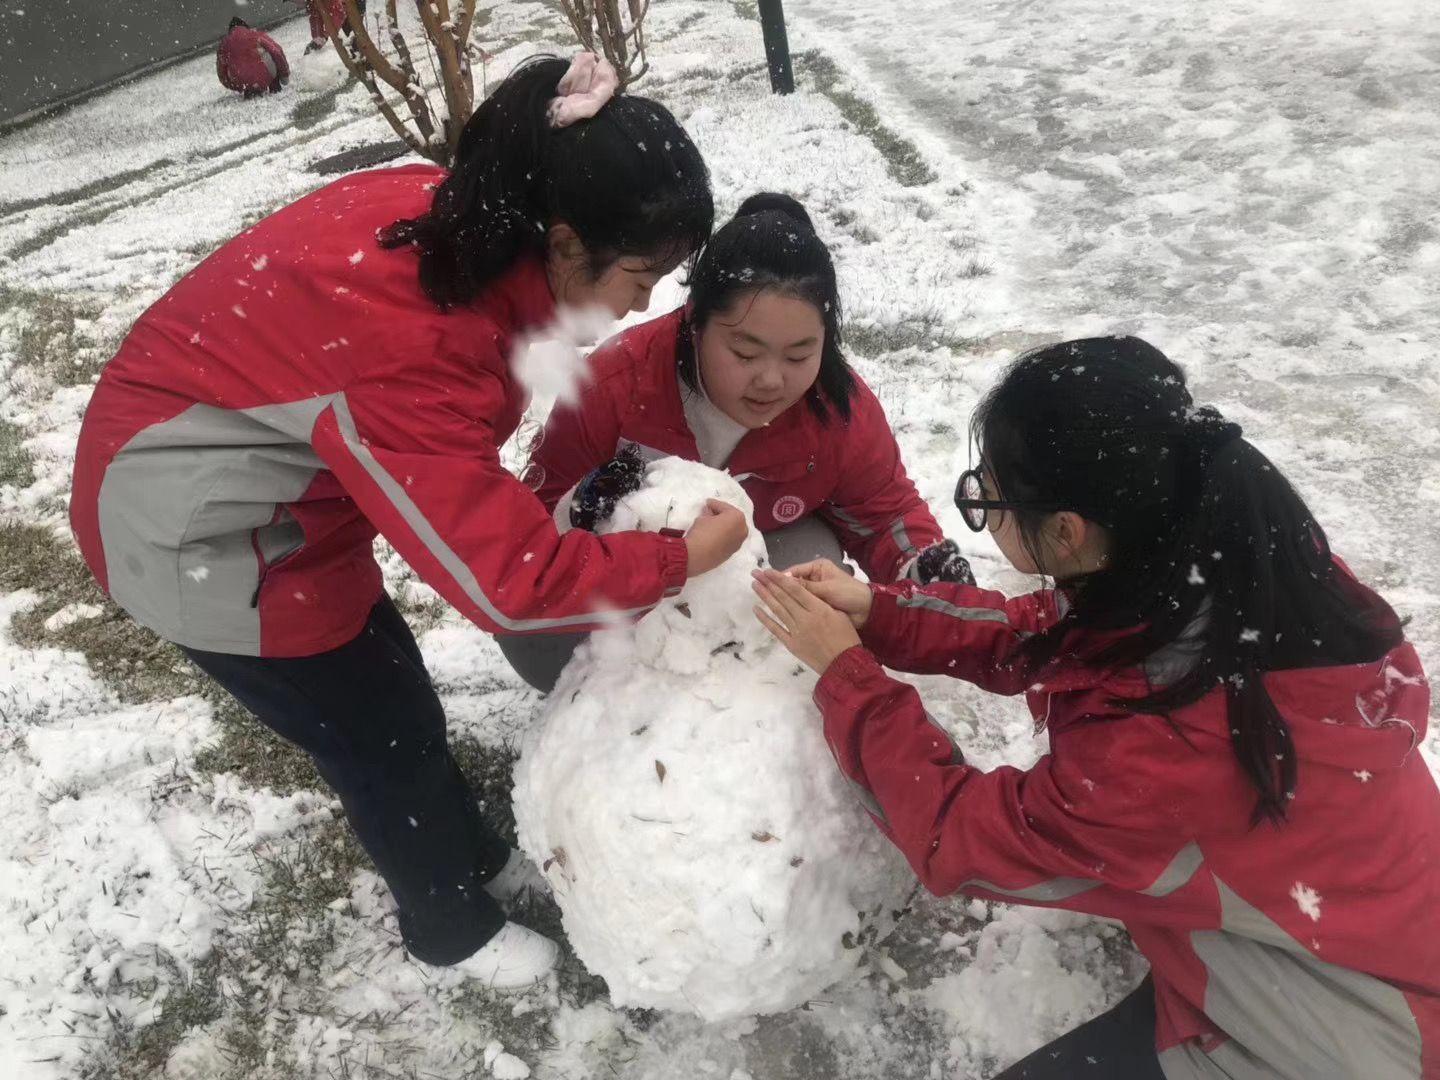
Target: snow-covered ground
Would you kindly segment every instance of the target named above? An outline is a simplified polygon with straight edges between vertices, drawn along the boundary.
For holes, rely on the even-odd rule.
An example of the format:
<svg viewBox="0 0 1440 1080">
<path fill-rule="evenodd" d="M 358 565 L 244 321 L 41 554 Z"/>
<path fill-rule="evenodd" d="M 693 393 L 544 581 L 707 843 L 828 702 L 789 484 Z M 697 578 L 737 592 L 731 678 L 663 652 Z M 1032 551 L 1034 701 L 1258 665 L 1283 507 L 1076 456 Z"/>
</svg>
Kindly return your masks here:
<svg viewBox="0 0 1440 1080">
<path fill-rule="evenodd" d="M 375 876 L 355 867 L 330 803 L 284 753 L 236 739 L 237 721 L 172 661 L 93 608 L 60 546 L 72 443 L 94 370 L 137 314 L 198 260 L 248 222 L 321 184 L 309 163 L 389 132 L 328 55 L 300 59 L 303 25 L 280 33 L 298 71 L 288 93 L 247 103 L 220 90 L 207 57 L 135 83 L 0 143 L 0 584 L 0 668 L 0 1075 L 26 1080 L 84 1076 L 261 1077 L 511 1075 L 742 1080 L 984 1076 L 1122 995 L 1143 967 L 1114 928 L 1076 916 L 926 899 L 859 977 L 789 1015 L 706 1027 L 690 1017 L 617 1011 L 579 970 L 523 999 L 496 1000 L 403 959 Z M 1440 35 L 1421 0 L 1231 0 L 1168 6 L 1129 0 L 1017 0 L 979 5 L 917 0 L 885 6 L 789 0 L 799 94 L 770 96 L 752 4 L 669 0 L 654 6 L 651 93 L 671 106 L 705 150 L 724 211 L 756 188 L 788 190 L 806 202 L 837 253 L 857 364 L 885 403 L 921 489 L 986 579 L 1023 588 L 948 506 L 971 406 L 1017 348 L 1059 335 L 1124 329 L 1150 338 L 1188 366 L 1201 396 L 1237 418 L 1311 498 L 1340 551 L 1405 613 L 1426 664 L 1440 670 L 1440 379 L 1440 237 L 1431 219 L 1440 184 Z M 490 640 L 452 615 L 426 618 L 422 643 L 458 736 L 482 751 L 510 743 L 535 718 L 539 700 L 510 675 Z M 1019 705 L 921 679 L 930 706 L 977 762 L 1028 764 L 1041 750 Z M 506 0 L 482 32 L 492 78 L 538 47 L 568 50 L 568 32 L 540 0 Z M 426 592 L 391 566 L 401 598 L 424 615 Z"/>
</svg>

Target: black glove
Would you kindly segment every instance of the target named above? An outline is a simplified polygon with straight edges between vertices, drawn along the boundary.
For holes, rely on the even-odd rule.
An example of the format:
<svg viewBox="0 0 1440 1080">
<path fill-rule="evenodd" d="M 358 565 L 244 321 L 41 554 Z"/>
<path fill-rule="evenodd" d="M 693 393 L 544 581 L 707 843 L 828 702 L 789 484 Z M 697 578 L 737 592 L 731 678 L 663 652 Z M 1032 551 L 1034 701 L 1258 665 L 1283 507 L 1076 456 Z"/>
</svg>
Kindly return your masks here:
<svg viewBox="0 0 1440 1080">
<path fill-rule="evenodd" d="M 922 584 L 941 582 L 957 583 L 974 586 L 976 582 L 969 561 L 962 556 L 955 541 L 946 539 L 930 546 L 920 553 L 915 562 L 913 575 Z"/>
<path fill-rule="evenodd" d="M 625 447 L 610 461 L 594 469 L 579 482 L 572 498 L 569 514 L 572 527 L 593 532 L 597 526 L 610 518 L 618 500 L 638 490 L 643 482 L 646 465 L 637 447 L 632 444 Z"/>
</svg>

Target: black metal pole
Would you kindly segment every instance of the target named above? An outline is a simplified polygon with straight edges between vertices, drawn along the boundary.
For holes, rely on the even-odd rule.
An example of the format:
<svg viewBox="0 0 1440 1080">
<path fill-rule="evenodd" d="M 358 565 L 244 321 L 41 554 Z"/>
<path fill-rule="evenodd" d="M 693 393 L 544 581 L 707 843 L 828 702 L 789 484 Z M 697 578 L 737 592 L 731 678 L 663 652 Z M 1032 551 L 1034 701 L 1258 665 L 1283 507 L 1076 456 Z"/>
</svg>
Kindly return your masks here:
<svg viewBox="0 0 1440 1080">
<path fill-rule="evenodd" d="M 794 80 L 783 11 L 782 0 L 757 0 L 762 25 L 767 58 L 773 93 L 788 94 L 794 92 Z"/>
</svg>

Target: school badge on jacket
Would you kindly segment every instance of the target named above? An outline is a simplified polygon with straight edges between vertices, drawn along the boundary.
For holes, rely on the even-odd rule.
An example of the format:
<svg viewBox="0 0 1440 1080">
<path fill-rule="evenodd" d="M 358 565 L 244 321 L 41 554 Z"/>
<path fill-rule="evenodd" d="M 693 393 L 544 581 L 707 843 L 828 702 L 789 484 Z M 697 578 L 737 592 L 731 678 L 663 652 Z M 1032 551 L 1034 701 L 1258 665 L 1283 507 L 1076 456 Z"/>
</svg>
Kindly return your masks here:
<svg viewBox="0 0 1440 1080">
<path fill-rule="evenodd" d="M 804 514 L 806 510 L 806 504 L 803 499 L 793 495 L 785 495 L 777 499 L 772 508 L 772 515 L 776 522 L 782 524 L 788 524 L 799 520 Z"/>
</svg>

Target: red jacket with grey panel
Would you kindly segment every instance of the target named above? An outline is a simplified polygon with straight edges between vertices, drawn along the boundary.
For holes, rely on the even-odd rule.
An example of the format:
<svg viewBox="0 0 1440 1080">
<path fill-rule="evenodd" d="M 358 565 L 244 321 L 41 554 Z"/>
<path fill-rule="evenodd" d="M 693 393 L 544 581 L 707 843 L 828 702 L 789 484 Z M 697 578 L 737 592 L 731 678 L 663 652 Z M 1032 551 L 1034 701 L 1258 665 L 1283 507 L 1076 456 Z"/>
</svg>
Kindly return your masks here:
<svg viewBox="0 0 1440 1080">
<path fill-rule="evenodd" d="M 538 498 L 503 468 L 497 448 L 513 433 L 527 401 L 507 362 L 516 338 L 553 320 L 554 304 L 539 259 L 524 259 L 471 303 L 443 314 L 420 292 L 415 251 L 381 249 L 376 233 L 394 221 L 423 214 L 444 171 L 430 166 L 411 166 L 346 177 L 261 221 L 205 260 L 142 316 L 103 372 L 86 415 L 77 452 L 70 518 L 82 552 L 99 582 L 133 617 L 167 639 L 202 651 L 300 657 L 340 646 L 358 634 L 383 588 L 372 545 L 378 531 L 449 602 L 486 630 L 516 633 L 592 628 L 600 610 L 638 613 L 684 583 L 687 555 L 683 540 L 651 534 L 559 534 Z"/>
<path fill-rule="evenodd" d="M 805 402 L 792 406 L 765 427 L 745 433 L 725 466 L 741 483 L 754 504 L 754 522 L 761 532 L 771 532 L 814 512 L 823 517 L 872 580 L 895 581 L 920 551 L 943 538 L 935 519 L 906 473 L 895 438 L 876 395 L 857 377 L 849 422 L 833 417 L 823 422 Z M 681 331 L 682 309 L 623 331 L 595 351 L 591 358 L 591 377 L 574 408 L 557 407 L 552 413 L 525 477 L 550 509 L 590 470 L 610 460 L 624 443 L 635 444 L 648 456 L 676 456 L 699 461 L 700 453 L 686 420 L 677 365 L 677 336 Z"/>
<path fill-rule="evenodd" d="M 1047 591 L 1012 599 L 971 586 L 874 586 L 874 605 L 858 646 L 839 656 L 816 687 L 827 739 L 841 768 L 928 890 L 1074 910 L 1122 920 L 1152 967 L 1157 1003 L 1157 1049 L 1168 1080 L 1410 1080 L 1440 1077 L 1440 792 L 1420 750 L 1431 697 L 1416 651 L 1404 643 L 1376 663 L 1269 673 L 1266 686 L 1293 733 L 1299 780 L 1283 826 L 1250 824 L 1256 794 L 1233 755 L 1222 689 L 1166 717 L 1121 712 L 1112 700 L 1140 696 L 1166 677 L 1163 665 L 1114 674 L 1071 664 L 1036 676 L 1017 663 L 1019 642 L 1058 620 L 1057 594 Z M 952 675 L 1003 695 L 1025 693 L 1038 730 L 1049 729 L 1049 751 L 1030 769 L 969 766 L 910 685 L 887 676 L 881 664 L 907 672 Z"/>
</svg>

